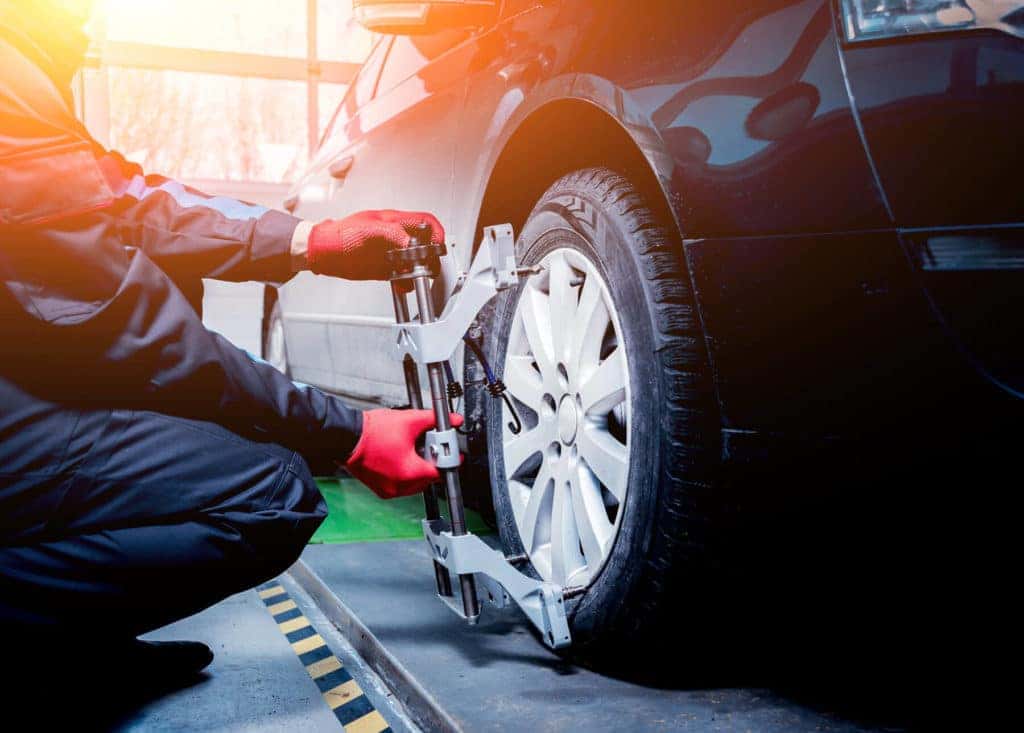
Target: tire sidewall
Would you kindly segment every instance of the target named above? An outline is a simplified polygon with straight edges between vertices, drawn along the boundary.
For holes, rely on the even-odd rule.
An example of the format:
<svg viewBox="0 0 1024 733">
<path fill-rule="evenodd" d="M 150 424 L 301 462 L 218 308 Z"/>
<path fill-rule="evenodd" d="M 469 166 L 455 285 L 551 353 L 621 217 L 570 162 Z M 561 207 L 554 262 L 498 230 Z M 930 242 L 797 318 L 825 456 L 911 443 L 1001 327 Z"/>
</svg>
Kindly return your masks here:
<svg viewBox="0 0 1024 733">
<path fill-rule="evenodd" d="M 598 575 L 584 595 L 570 602 L 568 607 L 577 641 L 585 643 L 592 635 L 613 624 L 618 613 L 629 613 L 629 598 L 641 579 L 641 566 L 649 548 L 658 504 L 658 478 L 661 472 L 658 405 L 662 404 L 663 392 L 655 357 L 656 345 L 649 294 L 645 292 L 642 265 L 622 221 L 584 190 L 555 187 L 542 198 L 526 223 L 517 242 L 517 256 L 523 265 L 537 264 L 552 250 L 571 246 L 589 259 L 604 279 L 617 313 L 630 376 L 631 421 L 628 490 L 613 548 Z M 488 458 L 499 531 L 505 550 L 516 555 L 523 552 L 507 490 L 502 445 L 502 413 L 499 401 L 488 400 L 486 411 Z M 494 320 L 498 337 L 491 340 L 493 363 L 503 369 L 511 324 L 523 285 L 498 300 Z"/>
</svg>

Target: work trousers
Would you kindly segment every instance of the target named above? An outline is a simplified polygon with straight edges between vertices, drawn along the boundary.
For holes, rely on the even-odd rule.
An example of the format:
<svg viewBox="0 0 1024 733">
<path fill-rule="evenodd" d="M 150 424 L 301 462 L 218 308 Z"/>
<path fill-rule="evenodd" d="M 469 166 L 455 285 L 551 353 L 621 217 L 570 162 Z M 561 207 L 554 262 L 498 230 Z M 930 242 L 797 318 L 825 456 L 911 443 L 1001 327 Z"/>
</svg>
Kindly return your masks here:
<svg viewBox="0 0 1024 733">
<path fill-rule="evenodd" d="M 50 635 L 95 638 L 139 635 L 199 611 L 228 596 L 274 577 L 293 563 L 326 514 L 326 505 L 302 457 L 275 444 L 252 442 L 210 422 L 188 420 L 145 411 L 73 409 L 33 396 L 0 376 L 0 623 L 8 634 L 44 629 Z"/>
</svg>

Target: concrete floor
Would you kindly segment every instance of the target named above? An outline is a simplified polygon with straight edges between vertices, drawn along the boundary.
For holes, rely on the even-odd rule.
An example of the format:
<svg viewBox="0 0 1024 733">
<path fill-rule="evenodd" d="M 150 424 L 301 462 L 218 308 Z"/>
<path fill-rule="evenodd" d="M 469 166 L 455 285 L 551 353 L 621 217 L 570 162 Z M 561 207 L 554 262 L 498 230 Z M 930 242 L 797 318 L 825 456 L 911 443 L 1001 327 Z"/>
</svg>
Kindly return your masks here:
<svg viewBox="0 0 1024 733">
<path fill-rule="evenodd" d="M 216 656 L 203 680 L 148 703 L 126 717 L 116 729 L 122 731 L 202 730 L 243 731 L 339 731 L 340 727 L 318 690 L 255 592 L 250 591 L 232 597 L 200 614 L 167 627 L 147 637 L 156 640 L 187 639 L 201 640 L 210 645 Z"/>
<path fill-rule="evenodd" d="M 435 598 L 426 543 L 421 540 L 308 547 L 302 560 L 354 616 L 358 617 L 392 657 L 418 682 L 460 729 L 467 731 L 561 731 L 574 730 L 715 731 L 851 731 L 876 729 L 820 705 L 815 705 L 740 676 L 641 684 L 630 680 L 631 673 L 646 666 L 644 657 L 623 661 L 619 675 L 603 674 L 570 663 L 541 646 L 517 612 L 489 612 L 477 627 L 466 627 Z M 699 666 L 699 661 L 679 655 L 679 668 Z"/>
<path fill-rule="evenodd" d="M 74 658 L 54 661 L 56 687 L 47 679 L 34 686 L 40 698 L 22 704 L 40 727 L 94 731 L 204 731 L 336 733 L 344 730 L 255 590 L 231 597 L 201 613 L 144 637 L 155 640 L 197 640 L 209 644 L 216 658 L 203 674 L 173 689 L 126 690 L 122 684 L 109 685 L 88 677 L 88 661 Z M 394 705 L 389 693 L 302 591 L 284 578 L 281 583 L 294 601 L 396 733 L 416 733 L 416 729 Z"/>
<path fill-rule="evenodd" d="M 622 660 L 621 670 L 591 670 L 552 653 L 539 643 L 518 612 L 491 610 L 474 629 L 463 625 L 435 598 L 426 545 L 421 540 L 310 546 L 302 556 L 305 565 L 278 581 L 396 733 L 416 733 L 419 730 L 399 701 L 421 719 L 444 725 L 423 725 L 423 729 L 518 732 L 518 731 L 643 730 L 644 731 L 879 731 L 878 720 L 857 714 L 857 705 L 835 705 L 837 698 L 809 698 L 806 690 L 773 684 L 773 678 L 752 680 L 741 673 L 746 660 L 728 657 L 729 675 L 639 681 L 634 673 L 647 667 L 647 657 Z M 45 674 L 32 683 L 42 700 L 3 705 L 7 710 L 31 711 L 36 727 L 113 731 L 341 731 L 343 729 L 255 590 L 234 596 L 197 615 L 159 631 L 148 638 L 168 640 L 182 638 L 207 642 L 217 656 L 205 674 L 174 689 L 127 691 L 120 685 L 90 678 L 88 660 L 67 656 L 48 661 Z M 353 643 L 380 669 L 377 659 L 366 648 L 384 649 L 391 665 L 381 673 L 392 683 L 389 691 L 353 648 Z M 336 609 L 342 606 L 367 629 L 353 634 L 351 625 L 341 624 L 349 639 L 339 634 L 327 617 L 337 621 Z M 678 668 L 701 671 L 700 661 L 679 653 Z M 850 703 L 854 690 L 840 690 L 839 703 Z M 295 580 L 301 580 L 321 602 L 322 609 Z M 422 717 L 423 700 L 436 717 Z M 769 658 L 769 669 L 787 660 Z M 823 677 L 824 668 L 811 668 L 813 676 Z M 866 676 L 892 665 L 889 659 Z M 888 722 L 883 727 L 895 731 L 903 726 Z M 826 646 L 821 657 L 835 657 Z"/>
</svg>

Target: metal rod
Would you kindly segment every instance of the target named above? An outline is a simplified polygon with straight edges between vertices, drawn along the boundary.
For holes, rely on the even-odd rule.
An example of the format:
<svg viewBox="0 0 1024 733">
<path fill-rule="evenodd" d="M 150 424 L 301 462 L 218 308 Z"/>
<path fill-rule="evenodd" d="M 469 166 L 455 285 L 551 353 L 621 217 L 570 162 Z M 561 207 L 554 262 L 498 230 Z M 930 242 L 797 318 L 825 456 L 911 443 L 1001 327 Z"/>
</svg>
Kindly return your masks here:
<svg viewBox="0 0 1024 733">
<path fill-rule="evenodd" d="M 416 409 L 423 409 L 422 394 L 418 370 L 415 362 L 410 355 L 406 355 L 403 361 L 403 368 L 405 375 L 407 394 L 410 406 Z M 408 305 L 405 293 L 398 282 L 392 282 L 392 289 L 393 300 L 396 319 L 399 323 L 408 323 L 410 319 Z"/>
<path fill-rule="evenodd" d="M 459 477 L 457 469 L 440 469 L 444 480 L 449 509 L 452 536 L 466 535 L 465 513 Z M 446 397 L 446 386 L 443 365 L 439 363 L 430 363 L 427 368 L 436 423 L 438 431 L 445 431 L 451 428 L 450 415 Z M 413 281 L 421 323 L 432 323 L 435 317 L 429 289 L 428 276 L 425 274 L 414 277 Z M 459 576 L 463 607 L 466 616 L 472 623 L 479 615 L 479 606 L 474 579 L 471 574 Z"/>
<path fill-rule="evenodd" d="M 406 354 L 403 365 L 409 404 L 413 409 L 423 409 L 423 404 L 421 386 L 416 362 Z M 396 320 L 400 323 L 407 323 L 410 319 L 406 294 L 399 282 L 392 282 L 392 293 Z M 423 493 L 425 516 L 427 520 L 435 520 L 441 517 L 436 490 L 436 486 L 432 484 L 425 489 Z M 448 597 L 453 595 L 450 575 L 445 567 L 435 559 L 433 563 L 437 590 L 440 595 Z"/>
</svg>

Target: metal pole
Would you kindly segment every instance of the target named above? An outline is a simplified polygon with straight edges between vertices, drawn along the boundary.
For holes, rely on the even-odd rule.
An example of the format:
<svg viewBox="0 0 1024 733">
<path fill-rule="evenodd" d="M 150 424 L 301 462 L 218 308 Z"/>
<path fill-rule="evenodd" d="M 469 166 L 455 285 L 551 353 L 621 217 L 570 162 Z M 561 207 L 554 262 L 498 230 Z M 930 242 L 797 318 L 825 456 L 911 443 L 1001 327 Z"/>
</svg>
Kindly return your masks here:
<svg viewBox="0 0 1024 733">
<path fill-rule="evenodd" d="M 443 365 L 439 363 L 429 363 L 427 368 L 437 429 L 442 432 L 451 429 L 450 415 L 446 397 L 446 387 Z M 460 483 L 457 469 L 440 469 L 444 479 L 452 532 L 453 536 L 466 535 L 465 515 Z M 429 271 L 421 275 L 417 273 L 418 267 L 413 273 L 413 281 L 420 317 L 420 322 L 425 324 L 434 322 L 435 316 L 429 290 L 428 277 Z M 480 612 L 474 579 L 471 574 L 459 575 L 463 607 L 467 619 L 474 623 Z"/>
<path fill-rule="evenodd" d="M 408 397 L 410 406 L 415 409 L 423 409 L 422 393 L 417 366 L 415 362 L 410 356 L 406 355 L 403 364 Z M 392 282 L 392 291 L 395 314 L 398 323 L 407 323 L 410 319 L 408 305 L 405 292 L 399 282 Z M 449 597 L 453 595 L 450 575 L 445 567 L 435 559 L 434 566 L 437 589 L 440 595 Z M 440 518 L 440 510 L 437 499 L 435 485 L 431 485 L 423 493 L 425 516 L 428 520 L 435 520 Z"/>
</svg>

